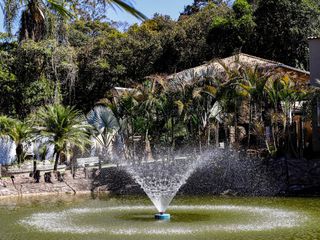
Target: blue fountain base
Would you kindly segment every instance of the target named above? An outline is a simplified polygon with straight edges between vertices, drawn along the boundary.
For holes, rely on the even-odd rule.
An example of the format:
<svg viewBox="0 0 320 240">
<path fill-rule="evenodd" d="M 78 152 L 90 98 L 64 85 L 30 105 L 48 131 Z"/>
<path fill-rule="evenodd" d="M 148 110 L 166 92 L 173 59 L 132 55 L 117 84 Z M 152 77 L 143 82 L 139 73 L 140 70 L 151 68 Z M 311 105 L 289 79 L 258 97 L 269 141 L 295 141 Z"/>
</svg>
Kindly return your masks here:
<svg viewBox="0 0 320 240">
<path fill-rule="evenodd" d="M 156 214 L 155 215 L 155 219 L 160 220 L 170 220 L 170 214 L 164 213 L 158 213 Z"/>
</svg>

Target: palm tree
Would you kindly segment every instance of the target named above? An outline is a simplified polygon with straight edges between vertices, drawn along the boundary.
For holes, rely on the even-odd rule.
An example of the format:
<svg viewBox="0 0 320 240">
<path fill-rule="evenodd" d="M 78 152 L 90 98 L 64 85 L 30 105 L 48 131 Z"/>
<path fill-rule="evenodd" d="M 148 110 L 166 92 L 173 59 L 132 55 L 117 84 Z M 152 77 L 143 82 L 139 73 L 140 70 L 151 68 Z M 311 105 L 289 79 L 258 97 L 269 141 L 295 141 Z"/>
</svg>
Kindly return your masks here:
<svg viewBox="0 0 320 240">
<path fill-rule="evenodd" d="M 260 71 L 257 65 L 253 68 L 244 66 L 243 67 L 240 72 L 241 74 L 239 82 L 239 86 L 243 89 L 244 93 L 248 96 L 249 106 L 249 116 L 248 139 L 248 148 L 250 145 L 250 138 L 252 129 L 252 125 L 253 119 L 256 123 L 258 121 L 262 121 L 262 115 L 263 99 L 265 95 L 264 89 L 268 79 L 267 74 Z"/>
<path fill-rule="evenodd" d="M 31 128 L 30 127 L 27 123 L 14 119 L 4 116 L 0 116 L 0 136 L 8 136 L 16 145 L 16 149 L 17 163 L 19 164 L 23 162 L 24 158 L 24 143 L 30 139 L 32 134 Z"/>
<path fill-rule="evenodd" d="M 280 144 L 279 139 L 281 137 L 285 139 L 285 143 L 289 143 L 290 134 L 288 132 L 288 123 L 291 123 L 291 113 L 294 109 L 296 102 L 302 100 L 306 98 L 306 92 L 299 86 L 287 75 L 280 75 L 275 78 L 269 79 L 265 87 L 265 92 L 267 93 L 268 99 L 272 107 L 270 115 L 271 115 L 271 120 L 273 127 L 272 132 L 274 144 L 275 151 L 279 150 Z M 278 130 L 280 129 L 279 125 L 282 125 L 282 131 Z M 282 112 L 279 111 L 282 110 Z"/>
<path fill-rule="evenodd" d="M 210 133 L 212 113 L 212 109 L 216 101 L 217 88 L 212 82 L 213 79 L 207 77 L 200 79 L 191 74 L 192 84 L 183 84 L 183 77 L 180 85 L 174 89 L 176 90 L 175 94 L 169 93 L 170 97 L 169 102 L 173 102 L 176 109 L 176 115 L 171 117 L 171 126 L 174 122 L 176 126 L 176 130 L 172 129 L 172 134 L 171 138 L 173 139 L 177 133 L 182 134 L 188 130 L 189 130 L 189 137 L 197 136 L 198 140 L 198 145 L 200 153 L 202 150 L 202 143 L 205 142 L 207 146 L 210 145 Z M 188 72 L 185 74 L 189 74 Z"/>
<path fill-rule="evenodd" d="M 20 24 L 19 39 L 21 40 L 28 39 L 32 39 L 36 41 L 43 39 L 46 29 L 46 23 L 49 13 L 55 13 L 63 17 L 71 17 L 72 14 L 64 7 L 64 1 L 56 0 L 48 0 L 44 1 L 40 0 L 2 0 L 2 7 L 4 18 L 4 24 L 6 29 L 9 34 L 11 34 L 15 20 L 21 14 Z"/>
<path fill-rule="evenodd" d="M 115 140 L 120 129 L 120 125 L 119 122 L 111 108 L 107 104 L 97 103 L 94 107 L 86 116 L 88 123 L 94 127 L 92 135 L 93 135 L 99 147 L 103 147 L 109 155 L 112 155 L 112 150 L 113 144 L 112 144 Z"/>
<path fill-rule="evenodd" d="M 118 100 L 119 101 L 115 104 L 114 111 L 115 115 L 116 115 L 121 123 L 122 127 L 122 134 L 126 135 L 127 139 L 131 139 L 131 141 L 127 141 L 128 150 L 130 150 L 127 152 L 134 160 L 136 156 L 136 152 L 135 150 L 136 148 L 134 140 L 135 130 L 135 121 L 134 121 L 137 116 L 137 111 L 139 104 L 138 100 L 140 95 L 142 94 L 135 90 L 133 91 L 125 91 Z"/>
<path fill-rule="evenodd" d="M 31 128 L 27 123 L 19 121 L 20 120 L 15 120 L 13 126 L 11 126 L 9 133 L 9 137 L 14 141 L 16 145 L 16 149 L 17 159 L 18 164 L 22 163 L 24 159 L 24 153 L 25 153 L 23 144 L 31 138 L 32 134 Z"/>
<path fill-rule="evenodd" d="M 90 136 L 89 131 L 92 127 L 88 124 L 87 124 L 85 119 L 80 112 L 72 107 L 65 107 L 61 105 L 55 104 L 57 105 L 50 105 L 40 108 L 33 116 L 33 121 L 34 127 L 40 137 L 45 137 L 47 140 L 47 144 L 52 144 L 54 147 L 55 162 L 54 163 L 54 171 L 58 170 L 57 169 L 58 161 L 61 153 L 69 150 L 69 147 L 78 147 L 82 152 L 90 142 Z"/>
<path fill-rule="evenodd" d="M 234 135 L 230 137 L 232 141 L 237 147 L 239 146 L 238 137 L 238 115 L 239 115 L 243 98 L 243 92 L 239 86 L 240 81 L 243 77 L 242 75 L 243 69 L 248 67 L 240 63 L 237 58 L 236 62 L 239 67 L 231 67 L 226 64 L 222 61 L 219 61 L 220 66 L 222 67 L 224 71 L 222 75 L 217 77 L 221 80 L 218 83 L 217 100 L 221 109 L 224 114 L 224 120 L 225 142 L 227 146 L 229 145 L 228 126 L 233 124 L 232 128 L 234 129 Z"/>
<path fill-rule="evenodd" d="M 142 85 L 139 86 L 138 90 L 141 94 L 136 97 L 139 103 L 137 107 L 137 111 L 141 114 L 140 117 L 143 117 L 143 121 L 145 121 L 144 137 L 145 143 L 145 159 L 149 160 L 153 158 L 152 156 L 150 140 L 150 132 L 152 129 L 152 124 L 158 119 L 159 115 L 159 109 L 162 109 L 162 96 L 163 92 L 157 88 L 157 79 L 151 79 L 151 81 L 147 81 Z"/>
<path fill-rule="evenodd" d="M 279 126 L 278 122 L 279 116 L 280 93 L 280 91 L 282 87 L 281 83 L 278 77 L 274 78 L 270 78 L 267 82 L 265 86 L 265 93 L 266 91 L 268 101 L 271 105 L 271 109 L 269 113 L 271 122 L 272 130 L 272 135 L 274 152 L 276 153 L 278 151 L 279 135 L 278 137 L 279 131 Z"/>
<path fill-rule="evenodd" d="M 72 2 L 64 0 L 3 0 L 0 3 L 0 7 L 2 8 L 4 17 L 4 24 L 6 29 L 9 34 L 11 34 L 13 27 L 15 21 L 17 17 L 21 15 L 20 23 L 19 40 L 29 39 L 33 39 L 34 41 L 38 41 L 43 39 L 45 35 L 47 28 L 46 24 L 51 15 L 57 15 L 61 18 L 71 18 L 74 14 L 73 8 L 67 9 L 67 3 L 72 6 Z M 101 3 L 112 6 L 114 8 L 115 6 L 125 10 L 134 16 L 139 19 L 146 19 L 145 15 L 144 15 L 133 7 L 132 8 L 131 4 L 124 0 L 100 0 Z"/>
<path fill-rule="evenodd" d="M 217 100 L 222 111 L 224 115 L 223 123 L 224 127 L 225 137 L 225 141 L 226 147 L 231 143 L 238 145 L 238 130 L 237 132 L 238 124 L 238 115 L 240 111 L 242 96 L 237 86 L 238 79 L 232 77 L 229 81 L 219 86 L 217 94 Z M 234 130 L 234 136 L 229 136 L 228 131 L 231 125 Z M 229 137 L 233 138 L 232 141 L 229 141 Z"/>
</svg>

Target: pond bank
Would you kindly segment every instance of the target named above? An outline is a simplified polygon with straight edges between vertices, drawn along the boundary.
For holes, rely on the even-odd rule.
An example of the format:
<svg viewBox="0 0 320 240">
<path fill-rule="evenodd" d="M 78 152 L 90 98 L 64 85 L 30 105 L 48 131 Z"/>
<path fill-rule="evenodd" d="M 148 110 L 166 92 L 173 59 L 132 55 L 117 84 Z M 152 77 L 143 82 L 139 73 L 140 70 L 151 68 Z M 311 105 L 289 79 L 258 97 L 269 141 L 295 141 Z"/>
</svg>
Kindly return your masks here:
<svg viewBox="0 0 320 240">
<path fill-rule="evenodd" d="M 52 174 L 51 183 L 45 182 L 43 173 L 38 184 L 34 178 L 29 176 L 29 173 L 13 174 L 14 178 L 8 177 L 2 177 L 0 180 L 0 198 L 4 198 L 14 196 L 52 195 L 67 194 L 88 194 L 94 191 L 100 191 L 103 189 L 101 187 L 93 188 L 92 184 L 94 180 L 92 177 L 92 173 L 89 174 L 84 172 L 83 170 L 79 169 L 76 173 L 75 177 L 73 179 L 71 172 L 67 170 L 63 175 L 63 181 L 59 181 L 59 179 Z M 106 191 L 105 187 L 103 190 Z"/>
<path fill-rule="evenodd" d="M 307 160 L 305 159 L 287 159 L 283 158 L 266 160 L 248 159 L 235 159 L 231 161 L 226 158 L 221 160 L 218 165 L 216 162 L 208 163 L 206 168 L 198 169 L 190 177 L 185 185 L 183 185 L 178 194 L 187 195 L 206 195 L 259 196 L 320 196 L 320 159 Z M 14 179 L 9 178 L 12 175 L 7 173 L 6 177 L 0 178 L 0 198 L 8 196 L 67 194 L 71 195 L 84 193 L 111 192 L 118 195 L 145 194 L 141 188 L 123 168 L 109 165 L 105 165 L 99 171 L 97 167 L 87 168 L 78 168 L 74 178 L 68 169 L 63 174 L 64 181 L 60 182 L 51 172 L 51 179 L 52 183 L 45 183 L 44 178 L 45 172 L 41 172 L 40 182 L 38 183 L 27 173 L 13 173 Z"/>
</svg>

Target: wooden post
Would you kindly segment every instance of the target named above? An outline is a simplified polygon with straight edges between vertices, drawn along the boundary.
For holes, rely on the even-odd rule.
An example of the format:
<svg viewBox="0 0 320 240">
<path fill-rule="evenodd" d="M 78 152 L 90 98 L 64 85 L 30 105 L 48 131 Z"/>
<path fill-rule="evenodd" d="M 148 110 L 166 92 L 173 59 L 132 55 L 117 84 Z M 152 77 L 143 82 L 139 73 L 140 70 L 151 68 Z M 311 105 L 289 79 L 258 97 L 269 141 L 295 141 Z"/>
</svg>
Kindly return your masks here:
<svg viewBox="0 0 320 240">
<path fill-rule="evenodd" d="M 0 162 L 0 178 L 2 178 L 2 164 Z"/>
</svg>

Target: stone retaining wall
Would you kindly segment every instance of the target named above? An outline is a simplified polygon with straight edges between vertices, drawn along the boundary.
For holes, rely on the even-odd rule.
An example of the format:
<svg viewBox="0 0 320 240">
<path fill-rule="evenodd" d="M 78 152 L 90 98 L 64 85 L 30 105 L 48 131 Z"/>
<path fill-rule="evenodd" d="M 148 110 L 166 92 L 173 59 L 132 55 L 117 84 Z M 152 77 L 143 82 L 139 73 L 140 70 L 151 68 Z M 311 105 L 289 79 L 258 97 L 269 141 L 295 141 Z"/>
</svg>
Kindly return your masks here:
<svg viewBox="0 0 320 240">
<path fill-rule="evenodd" d="M 228 194 L 242 196 L 268 196 L 291 195 L 320 195 L 320 160 L 290 159 L 281 158 L 268 160 L 254 159 L 239 159 L 218 167 L 213 164 L 207 166 L 194 172 L 190 177 L 185 185 L 180 189 L 179 194 L 213 194 L 211 195 Z M 110 191 L 117 194 L 143 194 L 143 190 L 133 180 L 130 175 L 122 169 L 116 168 L 109 168 L 101 170 L 93 183 L 93 188 L 103 186 Z"/>
<path fill-rule="evenodd" d="M 253 159 L 231 161 L 218 167 L 213 164 L 207 166 L 194 172 L 184 186 L 180 189 L 179 194 L 211 194 L 213 195 L 226 194 L 245 196 L 306 195 L 320 195 L 320 159 L 311 160 L 299 159 L 301 160 L 280 158 L 267 160 Z M 74 179 L 69 170 L 65 172 L 63 182 L 58 181 L 55 177 L 51 177 L 52 183 L 45 183 L 42 175 L 39 183 L 35 183 L 35 180 L 27 174 L 15 174 L 13 181 L 10 177 L 2 177 L 0 180 L 0 196 L 35 194 L 65 194 L 63 193 L 73 194 L 79 192 L 104 192 L 109 191 L 116 194 L 144 194 L 143 190 L 132 179 L 130 175 L 120 168 L 114 167 L 109 167 L 99 170 L 97 168 L 89 169 L 82 168 L 77 171 Z"/>
</svg>

